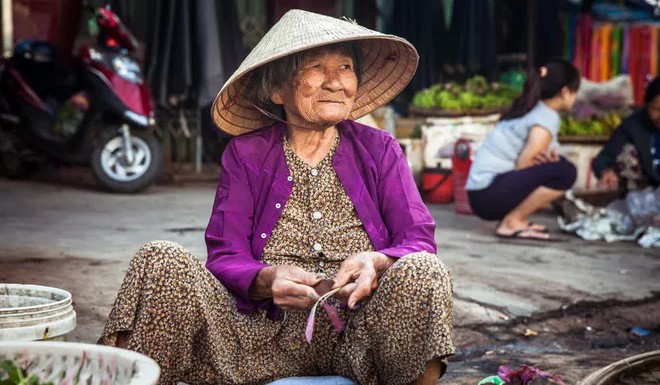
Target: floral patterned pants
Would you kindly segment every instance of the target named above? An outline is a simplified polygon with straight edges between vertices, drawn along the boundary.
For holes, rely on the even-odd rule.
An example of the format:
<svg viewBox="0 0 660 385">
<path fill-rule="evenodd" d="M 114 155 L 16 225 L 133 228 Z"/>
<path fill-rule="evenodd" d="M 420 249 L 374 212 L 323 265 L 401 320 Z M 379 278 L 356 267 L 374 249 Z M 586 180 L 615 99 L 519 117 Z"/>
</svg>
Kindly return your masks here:
<svg viewBox="0 0 660 385">
<path fill-rule="evenodd" d="M 348 328 L 341 334 L 336 333 L 325 313 L 319 310 L 312 345 L 306 343 L 304 333 L 308 311 L 288 311 L 281 321 L 271 321 L 261 312 L 243 314 L 236 311 L 234 298 L 204 266 L 181 246 L 168 241 L 154 241 L 142 247 L 131 261 L 128 271 L 99 342 L 108 345 L 116 345 L 118 332 L 126 332 L 128 348 L 150 356 L 161 366 L 161 384 L 175 384 L 180 381 L 190 384 L 264 384 L 280 378 L 295 376 L 338 375 L 350 378 L 360 384 L 406 384 L 412 382 L 424 371 L 426 362 L 435 358 L 445 358 L 454 353 L 451 336 L 452 328 L 452 285 L 449 273 L 437 256 L 426 253 L 414 253 L 400 259 L 380 278 L 378 289 L 355 310 L 338 310 Z"/>
</svg>

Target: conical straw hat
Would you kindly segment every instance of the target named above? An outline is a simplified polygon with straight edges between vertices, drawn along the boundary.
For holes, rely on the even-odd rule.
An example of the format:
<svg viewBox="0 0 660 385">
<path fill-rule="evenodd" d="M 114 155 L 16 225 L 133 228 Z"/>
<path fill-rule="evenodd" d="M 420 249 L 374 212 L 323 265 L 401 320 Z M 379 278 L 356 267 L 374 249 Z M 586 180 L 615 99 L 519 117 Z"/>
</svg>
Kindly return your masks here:
<svg viewBox="0 0 660 385">
<path fill-rule="evenodd" d="M 358 119 L 390 101 L 404 89 L 414 75 L 419 59 L 416 49 L 406 40 L 396 36 L 383 34 L 360 26 L 350 21 L 299 10 L 290 10 L 269 30 L 225 84 L 217 95 L 212 108 L 212 119 L 220 129 L 232 135 L 240 135 L 271 124 L 275 121 L 255 108 L 256 95 L 253 88 L 248 83 L 250 71 L 265 64 L 294 53 L 322 46 L 341 42 L 354 41 L 359 42 L 359 53 L 361 57 L 362 75 L 350 119 Z"/>
</svg>

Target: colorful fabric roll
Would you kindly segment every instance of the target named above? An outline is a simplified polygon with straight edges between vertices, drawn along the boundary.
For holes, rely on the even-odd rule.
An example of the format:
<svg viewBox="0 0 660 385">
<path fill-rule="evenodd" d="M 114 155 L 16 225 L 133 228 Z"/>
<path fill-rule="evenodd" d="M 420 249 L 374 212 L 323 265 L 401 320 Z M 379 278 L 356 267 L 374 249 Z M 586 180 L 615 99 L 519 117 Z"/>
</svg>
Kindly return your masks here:
<svg viewBox="0 0 660 385">
<path fill-rule="evenodd" d="M 629 57 L 630 49 L 630 26 L 626 25 L 623 30 L 623 42 L 621 64 L 621 74 L 628 74 L 628 66 L 630 55 Z"/>
<path fill-rule="evenodd" d="M 621 56 L 622 34 L 622 29 L 621 25 L 616 25 L 613 29 L 612 34 L 611 57 L 611 63 L 610 70 L 608 78 L 612 78 L 617 75 L 621 73 Z"/>
<path fill-rule="evenodd" d="M 657 35 L 658 31 L 657 27 L 651 26 L 647 26 L 645 35 L 646 39 L 646 56 L 645 63 L 646 63 L 644 76 L 643 87 L 645 92 L 646 87 L 657 73 L 657 62 L 658 58 L 657 43 Z M 640 101 L 644 101 L 641 98 Z"/>
<path fill-rule="evenodd" d="M 610 79 L 610 66 L 612 58 L 611 53 L 612 37 L 613 25 L 608 23 L 601 26 L 600 46 L 599 69 L 599 81 L 606 81 Z"/>
<path fill-rule="evenodd" d="M 643 103 L 643 96 L 646 85 L 651 78 L 660 75 L 660 24 L 646 22 L 594 22 L 590 14 L 570 14 L 562 17 L 563 49 L 564 58 L 574 64 L 580 71 L 583 76 L 593 81 L 606 81 L 619 74 L 629 74 L 633 83 L 635 104 Z"/>
</svg>

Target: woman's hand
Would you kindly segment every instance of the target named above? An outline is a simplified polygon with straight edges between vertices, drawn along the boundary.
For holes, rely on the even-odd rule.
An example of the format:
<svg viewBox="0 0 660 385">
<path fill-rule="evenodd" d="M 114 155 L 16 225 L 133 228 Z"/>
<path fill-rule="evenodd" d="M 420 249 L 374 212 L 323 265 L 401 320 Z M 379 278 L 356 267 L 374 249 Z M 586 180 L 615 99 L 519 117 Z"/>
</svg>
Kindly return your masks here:
<svg viewBox="0 0 660 385">
<path fill-rule="evenodd" d="M 393 264 L 395 260 L 381 253 L 375 252 L 362 252 L 350 256 L 342 262 L 339 271 L 334 279 L 333 289 L 344 286 L 346 287 L 336 294 L 339 299 L 346 299 L 348 306 L 352 309 L 356 306 L 357 302 L 369 296 L 378 286 L 378 278 Z"/>
<path fill-rule="evenodd" d="M 552 148 L 551 150 L 547 152 L 543 152 L 539 153 L 534 156 L 533 164 L 538 165 L 560 161 L 561 159 L 557 152 L 556 148 Z"/>
<path fill-rule="evenodd" d="M 260 300 L 272 298 L 275 305 L 286 310 L 302 310 L 311 308 L 319 297 L 314 287 L 325 277 L 322 275 L 316 275 L 296 266 L 284 265 L 277 266 L 269 266 L 259 271 L 250 289 L 250 298 L 256 300 Z"/>
<path fill-rule="evenodd" d="M 602 173 L 597 185 L 598 187 L 603 188 L 615 190 L 619 188 L 619 178 L 615 171 L 611 169 L 607 169 Z"/>
</svg>

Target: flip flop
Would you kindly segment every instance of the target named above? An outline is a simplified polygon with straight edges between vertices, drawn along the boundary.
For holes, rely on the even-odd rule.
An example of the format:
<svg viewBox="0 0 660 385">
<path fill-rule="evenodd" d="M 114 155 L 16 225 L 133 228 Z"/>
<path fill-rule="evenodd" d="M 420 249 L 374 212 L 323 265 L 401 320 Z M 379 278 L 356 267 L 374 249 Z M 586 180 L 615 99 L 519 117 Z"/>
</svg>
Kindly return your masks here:
<svg viewBox="0 0 660 385">
<path fill-rule="evenodd" d="M 527 229 L 531 229 L 531 230 L 543 233 L 548 233 L 549 231 L 545 225 L 540 224 L 533 222 L 528 222 L 528 224 Z M 497 223 L 496 228 L 499 228 L 502 222 L 501 221 Z M 538 226 L 535 229 L 534 226 Z"/>
<path fill-rule="evenodd" d="M 549 232 L 546 226 L 544 225 L 532 222 L 529 222 L 527 228 L 538 232 L 547 233 Z M 537 228 L 534 228 L 534 226 L 537 226 Z"/>
<path fill-rule="evenodd" d="M 517 230 L 510 234 L 503 234 L 495 232 L 496 237 L 505 239 L 522 240 L 542 241 L 549 242 L 553 242 L 557 241 L 557 240 L 548 236 L 546 232 L 538 231 L 528 227 L 523 229 Z M 532 234 L 530 235 L 524 235 L 526 234 Z M 533 235 L 536 234 L 536 236 Z"/>
</svg>

